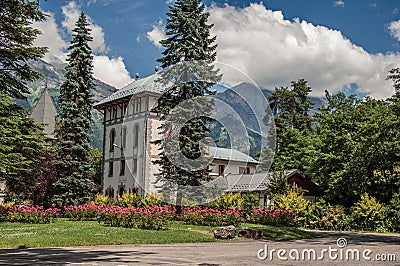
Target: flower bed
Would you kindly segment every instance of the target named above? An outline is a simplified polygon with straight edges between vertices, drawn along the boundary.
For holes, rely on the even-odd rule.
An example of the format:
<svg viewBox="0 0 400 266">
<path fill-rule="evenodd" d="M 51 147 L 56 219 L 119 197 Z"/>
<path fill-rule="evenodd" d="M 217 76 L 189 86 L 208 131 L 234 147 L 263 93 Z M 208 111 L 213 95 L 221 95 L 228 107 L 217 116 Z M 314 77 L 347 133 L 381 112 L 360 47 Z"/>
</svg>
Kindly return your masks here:
<svg viewBox="0 0 400 266">
<path fill-rule="evenodd" d="M 203 208 L 199 206 L 191 208 L 189 207 L 182 207 L 182 214 L 178 217 L 183 223 L 188 224 L 196 225 L 213 226 L 224 226 L 231 225 L 238 226 L 242 221 L 242 214 L 240 209 L 233 208 L 228 210 L 219 210 L 207 208 Z"/>
<path fill-rule="evenodd" d="M 59 215 L 60 210 L 56 208 L 52 208 L 44 209 L 43 206 L 32 206 L 26 205 L 28 206 L 11 206 L 13 207 L 0 206 L 0 221 L 10 222 L 14 223 L 15 222 L 25 223 L 40 224 L 45 224 L 54 222 L 54 218 Z"/>
<path fill-rule="evenodd" d="M 116 206 L 111 206 L 104 209 L 102 215 L 104 223 L 114 227 L 120 227 L 133 228 L 153 230 L 157 230 L 166 229 L 175 216 L 175 208 L 168 206 L 152 206 L 144 208 L 127 207 L 127 208 Z"/>
<path fill-rule="evenodd" d="M 293 224 L 294 214 L 292 211 L 288 210 L 273 209 L 267 210 L 260 207 L 256 208 L 254 208 L 251 214 L 246 218 L 247 222 L 252 223 L 264 225 L 281 226 L 288 226 Z"/>
<path fill-rule="evenodd" d="M 85 205 L 72 206 L 64 207 L 64 218 L 69 218 L 67 219 L 75 221 L 84 220 L 94 220 L 99 216 L 102 214 L 103 210 L 104 210 L 108 207 L 104 204 L 100 205 L 90 204 L 83 204 Z"/>
</svg>

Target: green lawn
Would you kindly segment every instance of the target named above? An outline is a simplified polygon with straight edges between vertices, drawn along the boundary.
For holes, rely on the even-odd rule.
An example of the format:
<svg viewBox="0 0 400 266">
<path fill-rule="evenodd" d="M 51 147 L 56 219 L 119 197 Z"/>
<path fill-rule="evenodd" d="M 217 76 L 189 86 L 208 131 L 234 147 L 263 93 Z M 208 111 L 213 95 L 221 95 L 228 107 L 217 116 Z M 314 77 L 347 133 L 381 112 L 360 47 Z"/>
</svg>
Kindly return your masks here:
<svg viewBox="0 0 400 266">
<path fill-rule="evenodd" d="M 95 221 L 86 221 L 76 222 L 58 218 L 54 224 L 30 224 L 8 223 L 0 223 L 0 248 L 50 247 L 73 246 L 108 245 L 131 244 L 155 244 L 193 242 L 209 242 L 216 241 L 212 234 L 215 227 L 183 225 L 176 222 L 172 224 L 171 229 L 167 230 L 157 231 L 110 227 L 102 224 L 100 225 Z M 276 240 L 286 240 L 315 237 L 315 235 L 295 228 L 277 227 L 254 225 L 250 225 L 246 224 L 246 226 L 263 230 L 265 239 Z"/>
</svg>

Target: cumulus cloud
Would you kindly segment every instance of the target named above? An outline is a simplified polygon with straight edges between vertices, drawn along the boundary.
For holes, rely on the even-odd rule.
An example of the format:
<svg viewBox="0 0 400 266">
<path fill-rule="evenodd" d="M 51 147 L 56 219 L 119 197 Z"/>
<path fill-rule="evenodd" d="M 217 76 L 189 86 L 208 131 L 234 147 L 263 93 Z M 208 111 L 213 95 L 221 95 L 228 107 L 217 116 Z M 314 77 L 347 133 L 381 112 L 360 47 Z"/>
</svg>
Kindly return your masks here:
<svg viewBox="0 0 400 266">
<path fill-rule="evenodd" d="M 67 54 L 66 48 L 70 45 L 63 39 L 62 28 L 66 30 L 69 33 L 71 33 L 80 14 L 80 9 L 74 1 L 73 1 L 62 7 L 62 11 L 64 19 L 61 23 L 62 27 L 58 27 L 53 15 L 50 12 L 47 21 L 33 24 L 37 28 L 43 33 L 35 40 L 35 45 L 40 46 L 46 46 L 50 49 L 43 59 L 49 63 L 66 63 Z M 87 17 L 92 30 L 91 34 L 93 38 L 93 41 L 90 45 L 95 53 L 93 61 L 94 73 L 94 77 L 117 88 L 120 88 L 132 81 L 129 73 L 127 70 L 122 57 L 111 58 L 107 56 L 107 48 L 104 37 L 104 32 L 102 28 L 94 23 L 90 17 Z"/>
<path fill-rule="evenodd" d="M 48 51 L 43 59 L 49 63 L 54 63 L 63 62 L 66 60 L 66 56 L 65 51 L 68 46 L 68 44 L 61 38 L 59 30 L 55 20 L 53 14 L 49 13 L 45 13 L 49 16 L 45 22 L 34 22 L 32 26 L 40 30 L 42 34 L 39 35 L 35 41 L 34 45 L 41 47 L 48 47 Z"/>
<path fill-rule="evenodd" d="M 104 82 L 112 85 L 119 89 L 131 82 L 132 80 L 129 73 L 126 68 L 122 57 L 112 58 L 102 55 L 104 56 L 94 56 L 93 64 L 94 66 L 94 76 L 98 79 Z"/>
<path fill-rule="evenodd" d="M 341 0 L 333 2 L 334 7 L 337 7 L 344 8 L 345 4 L 345 2 Z"/>
<path fill-rule="evenodd" d="M 103 28 L 95 24 L 91 18 L 87 16 L 89 24 L 89 28 L 92 30 L 91 33 L 93 40 L 90 44 L 91 47 L 94 52 L 99 53 L 106 52 L 108 48 L 105 43 L 104 34 Z M 79 17 L 81 12 L 79 6 L 73 1 L 62 7 L 62 11 L 64 18 L 61 25 L 69 31 L 71 31 L 75 28 L 75 24 Z"/>
<path fill-rule="evenodd" d="M 162 20 L 160 20 L 155 24 L 154 24 L 151 31 L 147 32 L 147 37 L 156 47 L 161 48 L 162 46 L 159 42 L 162 40 L 167 38 L 164 30 L 164 26 Z"/>
<path fill-rule="evenodd" d="M 399 41 L 400 41 L 400 20 L 396 21 L 394 21 L 389 24 L 388 27 L 388 28 L 390 32 L 391 36 Z"/>
<path fill-rule="evenodd" d="M 272 89 L 278 86 L 290 86 L 290 81 L 305 78 L 313 88 L 313 95 L 321 96 L 326 89 L 330 91 L 341 91 L 346 88 L 357 87 L 358 91 L 379 98 L 390 97 L 394 91 L 391 83 L 385 79 L 391 68 L 399 66 L 400 54 L 370 54 L 361 47 L 355 45 L 339 31 L 316 25 L 297 19 L 293 21 L 285 19 L 281 11 L 268 10 L 263 4 L 252 4 L 245 8 L 237 8 L 227 5 L 221 7 L 214 5 L 209 8 L 210 15 L 209 22 L 214 24 L 212 34 L 217 36 L 218 49 L 217 54 L 217 61 L 230 65 L 253 78 L 261 87 Z M 234 83 L 238 81 L 236 77 L 224 72 L 224 79 Z"/>
</svg>

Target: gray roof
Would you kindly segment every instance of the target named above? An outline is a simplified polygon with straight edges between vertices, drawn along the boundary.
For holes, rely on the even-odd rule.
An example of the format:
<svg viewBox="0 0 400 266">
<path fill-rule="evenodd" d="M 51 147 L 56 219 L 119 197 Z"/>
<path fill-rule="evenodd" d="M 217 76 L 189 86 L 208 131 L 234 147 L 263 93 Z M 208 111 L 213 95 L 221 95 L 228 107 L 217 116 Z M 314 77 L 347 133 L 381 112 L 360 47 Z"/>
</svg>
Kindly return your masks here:
<svg viewBox="0 0 400 266">
<path fill-rule="evenodd" d="M 156 81 L 160 76 L 157 74 L 153 74 L 153 75 L 146 77 L 138 79 L 129 84 L 102 100 L 94 104 L 95 108 L 96 107 L 124 98 L 129 97 L 144 92 L 150 92 L 160 94 L 164 92 L 165 88 L 161 83 Z"/>
<path fill-rule="evenodd" d="M 53 101 L 49 93 L 47 88 L 46 88 L 39 99 L 31 113 L 30 117 L 34 119 L 36 123 L 44 125 L 44 133 L 49 136 L 52 137 L 54 132 L 55 126 L 55 119 L 57 115 L 57 112 Z"/>
<path fill-rule="evenodd" d="M 209 149 L 209 153 L 212 158 L 217 159 L 232 161 L 244 162 L 258 164 L 259 162 L 253 158 L 237 150 L 233 149 L 222 148 L 218 147 L 210 146 Z"/>
<path fill-rule="evenodd" d="M 221 184 L 220 188 L 222 188 L 226 191 L 237 192 L 260 191 L 265 191 L 268 187 L 270 182 L 270 178 L 271 178 L 273 174 L 280 174 L 277 172 L 263 172 L 265 173 L 245 174 L 230 174 L 224 177 L 225 181 L 219 180 L 218 184 Z M 283 171 L 287 178 L 288 178 L 297 173 L 299 173 L 299 170 L 295 169 L 291 170 Z"/>
</svg>

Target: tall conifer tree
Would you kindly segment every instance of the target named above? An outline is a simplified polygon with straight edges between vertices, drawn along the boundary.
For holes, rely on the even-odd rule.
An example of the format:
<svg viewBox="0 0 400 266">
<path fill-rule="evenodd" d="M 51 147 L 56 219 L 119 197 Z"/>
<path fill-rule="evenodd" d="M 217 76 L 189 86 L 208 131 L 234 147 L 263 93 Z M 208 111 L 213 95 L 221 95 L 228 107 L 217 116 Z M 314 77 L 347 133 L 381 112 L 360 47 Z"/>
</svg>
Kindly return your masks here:
<svg viewBox="0 0 400 266">
<path fill-rule="evenodd" d="M 24 94 L 29 93 L 27 86 L 27 82 L 35 81 L 41 77 L 40 73 L 31 69 L 27 63 L 30 60 L 34 60 L 43 56 L 48 49 L 45 47 L 34 47 L 33 44 L 40 31 L 31 27 L 32 22 L 37 22 L 44 21 L 46 17 L 39 9 L 38 1 L 26 0 L 2 0 L 0 3 L 0 93 L 4 93 L 16 98 L 22 99 L 26 98 Z"/>
<path fill-rule="evenodd" d="M 162 58 L 158 59 L 163 69 L 162 80 L 173 83 L 159 99 L 159 105 L 153 110 L 161 114 L 161 120 L 165 120 L 160 129 L 163 139 L 155 142 L 161 146 L 160 159 L 155 161 L 161 168 L 157 178 L 167 184 L 163 187 L 172 185 L 171 189 L 178 187 L 176 198 L 176 205 L 180 207 L 184 189 L 190 186 L 200 186 L 202 182 L 209 180 L 209 172 L 205 166 L 202 154 L 204 148 L 201 144 L 209 132 L 206 123 L 210 121 L 205 112 L 212 110 L 212 102 L 206 99 L 197 99 L 189 104 L 177 108 L 178 105 L 196 97 L 214 94 L 210 89 L 221 77 L 213 64 L 216 57 L 216 37 L 210 36 L 210 31 L 213 25 L 207 24 L 209 14 L 205 11 L 205 7 L 200 0 L 177 0 L 174 5 L 169 7 L 166 29 L 167 39 L 160 42 L 165 49 Z M 186 160 L 196 160 L 200 168 L 194 169 L 177 165 L 176 161 Z M 194 117 L 187 121 L 183 118 L 190 116 Z M 178 125 L 184 121 L 184 126 Z M 174 110 L 174 114 L 170 114 L 171 110 Z M 172 157 L 176 162 L 171 161 Z"/>
<path fill-rule="evenodd" d="M 59 103 L 61 112 L 60 117 L 60 127 L 56 137 L 59 139 L 59 159 L 58 163 L 59 177 L 55 184 L 55 201 L 63 205 L 70 204 L 78 204 L 88 201 L 93 188 L 93 182 L 89 177 L 91 171 L 90 166 L 90 138 L 89 133 L 91 129 L 91 111 L 93 102 L 90 90 L 94 87 L 93 76 L 93 58 L 89 44 L 92 39 L 90 32 L 89 25 L 83 11 L 80 16 L 73 31 L 73 37 L 69 48 L 70 52 L 67 59 L 68 63 L 66 70 L 65 80 L 60 89 Z"/>
</svg>

